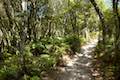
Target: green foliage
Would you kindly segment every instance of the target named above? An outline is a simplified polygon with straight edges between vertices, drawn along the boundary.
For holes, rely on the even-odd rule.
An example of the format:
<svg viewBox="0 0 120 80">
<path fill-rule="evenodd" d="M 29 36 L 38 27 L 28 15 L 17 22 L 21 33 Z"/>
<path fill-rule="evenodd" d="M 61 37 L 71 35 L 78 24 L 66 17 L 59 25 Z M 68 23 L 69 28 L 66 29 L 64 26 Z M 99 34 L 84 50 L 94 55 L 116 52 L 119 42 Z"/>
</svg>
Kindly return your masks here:
<svg viewBox="0 0 120 80">
<path fill-rule="evenodd" d="M 32 76 L 34 77 L 30 78 L 30 80 L 42 80 L 37 76 Z"/>
<path fill-rule="evenodd" d="M 27 69 L 30 75 L 26 74 L 26 76 L 25 74 L 23 80 L 29 80 L 27 79 L 34 80 L 41 80 L 39 79 L 41 78 L 36 76 L 40 76 L 40 75 L 42 71 L 46 71 L 50 70 L 54 67 L 55 67 L 61 56 L 66 53 L 66 49 L 69 49 L 69 44 L 68 46 L 65 42 L 65 38 L 59 37 L 55 37 L 57 38 L 44 38 L 40 40 L 35 42 L 31 42 L 30 44 L 26 45 L 25 46 L 24 56 L 25 56 L 24 62 Z M 21 70 L 21 65 L 18 63 L 20 63 L 19 59 L 20 59 L 19 51 L 16 52 L 16 54 L 7 53 L 7 48 L 4 54 L 4 66 L 1 66 L 0 73 L 0 78 L 1 80 L 5 80 L 8 76 L 15 77 L 18 71 Z M 31 74 L 34 77 L 30 77 Z"/>
<path fill-rule="evenodd" d="M 0 69 L 0 80 L 6 80 L 7 78 L 11 79 L 14 78 L 17 73 L 17 72 L 19 69 L 17 65 L 15 64 L 11 64 L 10 66 L 10 62 L 9 64 Z"/>
<path fill-rule="evenodd" d="M 25 76 L 21 79 L 24 80 L 43 80 L 38 76 L 33 76 L 31 77 L 27 75 L 23 75 Z"/>
<path fill-rule="evenodd" d="M 81 42 L 80 38 L 78 36 L 74 35 L 72 36 L 68 36 L 65 41 L 67 43 L 69 43 L 67 44 L 71 46 L 70 47 L 73 52 L 73 53 L 78 52 L 80 52 Z"/>
<path fill-rule="evenodd" d="M 0 2 L 0 60 L 1 58 L 0 67 L 0 80 L 7 80 L 4 78 L 9 78 L 9 76 L 14 77 L 21 73 L 17 73 L 20 71 L 24 74 L 20 77 L 24 80 L 40 80 L 42 71 L 47 71 L 55 67 L 56 65 L 64 54 L 68 54 L 67 50 L 70 50 L 70 53 L 79 52 L 81 47 L 86 41 L 87 40 L 83 37 L 77 37 L 79 36 L 83 36 L 87 35 L 85 30 L 86 28 L 91 31 L 95 28 L 99 28 L 99 23 L 94 10 L 93 10 L 91 4 L 83 0 L 31 0 L 26 0 L 30 2 L 28 2 L 28 7 L 31 8 L 26 11 L 27 12 L 22 11 L 21 6 L 21 2 L 23 1 L 17 0 L 11 0 L 13 1 L 7 0 L 3 0 L 1 1 Z M 26 70 L 24 70 L 23 66 L 24 66 Z M 5 14 L 1 14 L 1 13 L 1 12 Z M 97 1 L 100 2 L 102 1 Z M 91 35 L 92 36 L 95 34 Z"/>
<path fill-rule="evenodd" d="M 41 55 L 41 57 L 39 61 L 39 62 L 43 64 L 41 64 L 41 69 L 46 70 L 51 69 L 56 62 L 54 57 L 53 57 L 49 55 Z"/>
</svg>

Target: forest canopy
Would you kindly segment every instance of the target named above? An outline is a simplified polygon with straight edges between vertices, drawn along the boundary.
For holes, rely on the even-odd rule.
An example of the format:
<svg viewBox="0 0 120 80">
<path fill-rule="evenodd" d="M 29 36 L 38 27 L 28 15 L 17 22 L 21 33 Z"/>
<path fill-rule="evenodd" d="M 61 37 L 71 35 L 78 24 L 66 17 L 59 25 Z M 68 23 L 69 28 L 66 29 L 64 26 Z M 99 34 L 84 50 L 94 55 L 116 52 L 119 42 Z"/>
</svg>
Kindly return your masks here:
<svg viewBox="0 0 120 80">
<path fill-rule="evenodd" d="M 63 60 L 64 56 L 69 55 L 70 57 L 82 53 L 82 47 L 88 43 L 94 42 L 94 38 L 98 40 L 95 49 L 91 54 L 94 53 L 92 57 L 95 62 L 99 67 L 100 71 L 99 72 L 103 80 L 120 80 L 120 53 L 120 13 L 119 0 L 0 0 L 0 80 L 43 80 L 43 73 L 49 73 L 49 71 L 55 70 L 58 66 L 62 66 L 62 67 L 66 65 L 65 60 Z M 93 67 L 96 68 L 94 64 L 93 63 Z"/>
</svg>

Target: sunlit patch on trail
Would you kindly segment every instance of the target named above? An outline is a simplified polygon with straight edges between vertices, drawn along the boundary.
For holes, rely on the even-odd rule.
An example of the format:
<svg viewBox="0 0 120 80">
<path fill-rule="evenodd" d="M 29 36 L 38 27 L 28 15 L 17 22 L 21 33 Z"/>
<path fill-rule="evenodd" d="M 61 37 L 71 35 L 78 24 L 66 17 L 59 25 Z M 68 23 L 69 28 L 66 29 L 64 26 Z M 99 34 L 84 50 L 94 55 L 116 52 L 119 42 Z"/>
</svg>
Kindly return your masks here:
<svg viewBox="0 0 120 80">
<path fill-rule="evenodd" d="M 93 67 L 92 62 L 93 58 L 92 57 L 93 53 L 91 52 L 94 51 L 94 47 L 95 47 L 98 41 L 97 39 L 93 41 L 86 44 L 86 45 L 82 47 L 81 52 L 82 53 L 76 53 L 76 55 L 74 55 L 72 59 L 70 58 L 68 57 L 70 56 L 64 56 L 63 58 L 66 63 L 66 66 L 64 67 L 58 68 L 62 71 L 60 73 L 60 70 L 58 74 L 57 72 L 56 74 L 52 76 L 53 80 L 94 80 L 94 76 L 92 75 L 95 75 L 92 70 L 93 70 L 92 65 Z"/>
</svg>

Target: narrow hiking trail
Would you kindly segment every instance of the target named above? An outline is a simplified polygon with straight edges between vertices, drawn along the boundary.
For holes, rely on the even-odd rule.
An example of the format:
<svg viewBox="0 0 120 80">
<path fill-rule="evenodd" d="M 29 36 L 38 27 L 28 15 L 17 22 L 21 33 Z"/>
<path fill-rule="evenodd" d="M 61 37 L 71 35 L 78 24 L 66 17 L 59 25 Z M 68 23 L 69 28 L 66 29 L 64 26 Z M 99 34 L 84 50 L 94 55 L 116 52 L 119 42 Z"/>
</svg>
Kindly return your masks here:
<svg viewBox="0 0 120 80">
<path fill-rule="evenodd" d="M 50 76 L 50 78 L 46 78 L 42 80 L 94 80 L 93 74 L 94 76 L 93 69 L 94 64 L 93 66 L 92 64 L 93 60 L 94 60 L 93 55 L 94 47 L 98 44 L 96 43 L 98 42 L 96 38 L 95 40 L 93 40 L 87 43 L 86 45 L 82 46 L 81 53 L 76 53 L 78 54 L 74 55 L 72 59 L 66 59 L 66 67 L 64 67 L 58 68 L 61 70 L 57 72 L 56 71 L 52 71 L 49 76 Z"/>
</svg>

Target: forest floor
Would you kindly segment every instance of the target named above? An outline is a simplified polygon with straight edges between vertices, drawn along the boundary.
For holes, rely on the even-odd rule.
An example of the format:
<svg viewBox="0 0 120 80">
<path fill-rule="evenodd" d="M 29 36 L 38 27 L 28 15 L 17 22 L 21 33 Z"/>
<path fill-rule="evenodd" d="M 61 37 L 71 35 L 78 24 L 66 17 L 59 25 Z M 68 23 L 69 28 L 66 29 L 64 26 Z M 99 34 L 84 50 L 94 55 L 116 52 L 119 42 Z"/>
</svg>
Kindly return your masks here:
<svg viewBox="0 0 120 80">
<path fill-rule="evenodd" d="M 96 80 L 95 77 L 96 76 L 100 74 L 96 71 L 94 71 L 94 67 L 93 63 L 94 59 L 93 57 L 94 53 L 93 52 L 97 44 L 98 40 L 97 39 L 93 39 L 95 40 L 90 41 L 81 48 L 81 53 L 78 53 L 71 58 L 70 57 L 66 55 L 65 57 L 64 55 L 64 61 L 66 62 L 66 66 L 62 67 L 58 67 L 57 70 L 50 71 L 46 76 L 48 77 L 45 77 L 41 80 Z M 99 80 L 101 79 L 96 79 Z"/>
</svg>

